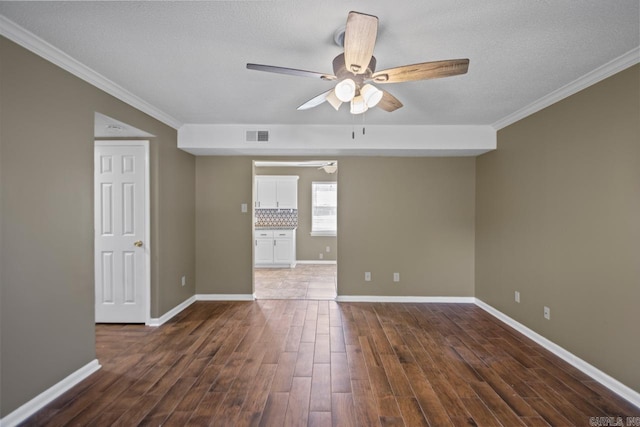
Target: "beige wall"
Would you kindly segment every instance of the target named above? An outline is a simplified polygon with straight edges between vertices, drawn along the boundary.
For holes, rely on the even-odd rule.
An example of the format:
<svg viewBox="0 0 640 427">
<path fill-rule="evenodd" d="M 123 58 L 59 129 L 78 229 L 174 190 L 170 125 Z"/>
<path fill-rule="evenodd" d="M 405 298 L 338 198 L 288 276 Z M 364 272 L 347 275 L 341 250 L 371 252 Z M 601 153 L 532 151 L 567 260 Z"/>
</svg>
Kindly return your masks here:
<svg viewBox="0 0 640 427">
<path fill-rule="evenodd" d="M 622 382 L 640 392 L 640 336 L 638 332 L 640 292 L 640 68 L 636 65 L 498 132 L 498 150 L 477 158 L 476 296 Z M 544 305 L 551 307 L 551 321 L 543 318 Z M 521 292 L 521 304 L 514 303 L 515 290 Z"/>
<path fill-rule="evenodd" d="M 458 296 L 473 296 L 474 282 L 474 212 L 475 158 L 412 158 L 347 157 L 338 159 L 339 210 L 338 219 L 338 295 Z M 252 258 L 251 216 L 240 212 L 241 203 L 252 203 L 252 157 L 197 157 L 196 164 L 197 293 L 217 293 L 248 294 L 252 292 L 251 262 Z M 392 272 L 401 272 L 401 283 L 392 283 Z M 372 271 L 373 282 L 364 283 L 364 271 Z"/>
<path fill-rule="evenodd" d="M 252 176 L 253 166 L 251 157 L 196 157 L 196 294 L 252 294 L 252 218 L 251 209 L 246 213 L 241 213 L 241 204 L 246 203 L 251 207 L 252 199 Z"/>
<path fill-rule="evenodd" d="M 474 210 L 475 158 L 367 158 L 347 157 L 339 159 L 338 228 L 338 295 L 441 296 L 474 296 Z M 364 282 L 364 271 L 372 272 L 372 282 Z M 392 282 L 393 272 L 399 272 L 401 281 L 397 283 Z"/>
<path fill-rule="evenodd" d="M 195 290 L 194 195 L 195 162 L 193 156 L 176 149 L 176 131 L 110 96 L 7 40 L 0 37 L 0 174 L 2 191 L 0 195 L 0 290 L 1 357 L 0 362 L 0 416 L 4 416 L 86 364 L 95 359 L 93 239 L 93 159 L 94 111 L 100 112 L 156 135 L 150 139 L 151 165 L 152 317 L 158 317 L 193 294 Z M 188 287 L 180 287 L 180 277 L 185 273 L 188 278 Z"/>
<path fill-rule="evenodd" d="M 298 185 L 298 228 L 296 234 L 296 251 L 297 260 L 319 260 L 319 254 L 323 253 L 323 260 L 337 260 L 337 237 L 333 236 L 311 236 L 311 214 L 312 194 L 311 190 L 312 182 L 336 181 L 339 171 L 333 174 L 329 174 L 314 167 L 262 167 L 255 170 L 256 175 L 294 175 L 299 176 Z M 330 247 L 330 252 L 326 252 L 326 247 Z"/>
</svg>

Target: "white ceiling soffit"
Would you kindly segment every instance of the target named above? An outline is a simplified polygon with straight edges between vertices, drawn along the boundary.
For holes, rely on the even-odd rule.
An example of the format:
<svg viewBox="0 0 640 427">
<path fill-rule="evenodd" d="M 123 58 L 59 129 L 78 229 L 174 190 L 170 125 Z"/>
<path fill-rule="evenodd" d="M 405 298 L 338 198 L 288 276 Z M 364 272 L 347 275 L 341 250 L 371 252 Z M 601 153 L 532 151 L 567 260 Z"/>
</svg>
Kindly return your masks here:
<svg viewBox="0 0 640 427">
<path fill-rule="evenodd" d="M 94 115 L 94 137 L 99 138 L 146 138 L 153 137 L 156 135 L 149 133 L 100 113 L 96 112 Z"/>
<path fill-rule="evenodd" d="M 312 167 L 319 168 L 325 166 L 329 164 L 337 164 L 337 160 L 313 160 L 309 161 L 256 161 L 255 164 L 256 167 Z"/>
<path fill-rule="evenodd" d="M 296 111 L 296 107 L 331 87 L 331 82 L 248 70 L 245 63 L 251 62 L 330 73 L 332 59 L 342 51 L 333 41 L 334 31 L 345 24 L 348 11 L 354 10 L 379 16 L 379 32 L 374 52 L 379 70 L 406 64 L 454 58 L 470 58 L 469 73 L 448 78 L 388 85 L 384 86 L 406 106 L 390 114 L 375 108 L 366 113 L 367 128 L 427 126 L 488 126 L 499 129 L 640 61 L 640 2 L 633 0 L 610 2 L 595 0 L 542 2 L 490 0 L 480 2 L 473 0 L 407 0 L 402 6 L 383 0 L 328 0 L 323 2 L 269 1 L 238 1 L 190 2 L 138 1 L 118 2 L 0 2 L 0 33 L 70 72 L 178 130 L 183 124 L 238 125 L 245 129 L 260 122 L 272 126 L 329 126 L 325 134 L 333 134 L 332 128 L 350 128 L 356 120 L 343 108 L 337 112 L 325 103 L 307 111 Z M 431 147 L 397 148 L 392 138 L 382 150 L 429 152 Z M 241 148 L 219 147 L 210 149 L 231 152 Z M 355 140 L 367 152 L 365 137 Z M 255 148 L 269 151 L 272 142 Z M 204 149 L 192 146 L 192 152 Z"/>
<path fill-rule="evenodd" d="M 352 156 L 361 155 L 384 156 L 476 156 L 496 149 L 496 130 L 490 126 L 390 126 L 361 124 L 350 126 L 293 125 L 278 125 L 260 126 L 269 133 L 269 142 L 246 142 L 246 127 L 239 125 L 184 125 L 178 131 L 178 147 L 194 155 L 241 155 L 316 156 Z"/>
</svg>

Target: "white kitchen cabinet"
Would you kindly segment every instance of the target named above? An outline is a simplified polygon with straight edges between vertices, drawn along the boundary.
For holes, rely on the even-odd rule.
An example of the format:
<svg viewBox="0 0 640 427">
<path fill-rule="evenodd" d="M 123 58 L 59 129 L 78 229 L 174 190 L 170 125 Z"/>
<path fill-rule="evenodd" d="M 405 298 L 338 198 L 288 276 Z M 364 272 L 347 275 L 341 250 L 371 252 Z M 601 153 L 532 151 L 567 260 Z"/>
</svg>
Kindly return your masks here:
<svg viewBox="0 0 640 427">
<path fill-rule="evenodd" d="M 295 265 L 295 253 L 294 248 L 295 242 L 293 238 L 293 230 L 288 230 L 286 231 L 274 231 L 274 247 L 273 262 L 276 264 L 291 264 Z"/>
<path fill-rule="evenodd" d="M 285 209 L 297 209 L 297 184 L 298 178 L 296 175 L 293 179 L 277 179 L 277 207 Z"/>
<path fill-rule="evenodd" d="M 256 266 L 265 267 L 288 267 L 292 268 L 296 266 L 295 230 L 255 230 L 255 245 L 254 258 Z"/>
<path fill-rule="evenodd" d="M 273 231 L 255 231 L 255 251 L 254 256 L 256 265 L 261 264 L 273 264 L 274 246 Z"/>
<path fill-rule="evenodd" d="M 274 209 L 278 207 L 277 188 L 277 181 L 272 179 L 264 179 L 261 177 L 256 177 L 256 208 L 269 209 Z"/>
<path fill-rule="evenodd" d="M 255 207 L 261 209 L 297 209 L 297 186 L 298 176 L 256 176 L 256 196 Z"/>
</svg>

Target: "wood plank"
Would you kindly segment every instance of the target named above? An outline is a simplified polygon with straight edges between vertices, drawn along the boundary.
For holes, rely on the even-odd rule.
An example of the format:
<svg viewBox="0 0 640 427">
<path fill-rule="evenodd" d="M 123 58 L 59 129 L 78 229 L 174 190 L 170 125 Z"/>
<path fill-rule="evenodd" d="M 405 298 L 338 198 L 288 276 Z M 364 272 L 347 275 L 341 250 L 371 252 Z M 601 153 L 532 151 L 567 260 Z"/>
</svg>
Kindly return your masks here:
<svg viewBox="0 0 640 427">
<path fill-rule="evenodd" d="M 330 357 L 331 369 L 331 391 L 334 393 L 351 393 L 351 381 L 346 353 L 334 353 L 332 352 Z"/>
<path fill-rule="evenodd" d="M 192 385 L 196 379 L 189 377 L 179 378 L 168 391 L 147 414 L 143 419 L 139 425 L 144 426 L 156 426 L 163 425 L 165 420 L 172 414 L 179 401 L 179 397 L 183 396 Z"/>
<path fill-rule="evenodd" d="M 302 342 L 300 344 L 295 365 L 294 376 L 303 377 L 311 377 L 313 372 L 313 362 L 315 350 L 315 343 Z"/>
<path fill-rule="evenodd" d="M 509 407 L 520 417 L 535 417 L 537 414 L 535 410 L 508 384 L 497 374 L 492 370 L 488 368 L 480 368 L 477 370 L 483 378 Z"/>
<path fill-rule="evenodd" d="M 380 426 L 380 421 L 378 413 L 378 407 L 368 380 L 364 379 L 354 379 L 351 384 L 352 388 L 352 396 L 354 403 L 354 407 L 356 419 L 359 425 L 368 426 Z"/>
<path fill-rule="evenodd" d="M 396 397 L 392 395 L 388 395 L 377 398 L 378 409 L 378 413 L 380 420 L 381 424 L 393 422 L 398 422 L 393 420 L 397 419 L 401 419 L 402 417 L 397 401 Z"/>
<path fill-rule="evenodd" d="M 485 383 L 473 383 L 471 385 L 487 408 L 504 424 L 511 426 L 524 426 L 524 424 L 515 413 L 511 409 L 489 385 Z"/>
<path fill-rule="evenodd" d="M 296 364 L 297 354 L 296 352 L 282 352 L 277 365 L 277 369 L 273 381 L 271 388 L 271 392 L 286 392 L 290 391 L 295 368 Z"/>
<path fill-rule="evenodd" d="M 283 426 L 290 393 L 286 392 L 276 392 L 274 393 L 270 393 L 260 421 L 259 426 L 269 427 L 270 426 Z"/>
<path fill-rule="evenodd" d="M 308 424 L 309 410 L 309 406 L 311 391 L 311 377 L 295 377 L 293 380 L 284 422 L 284 426 L 304 426 Z"/>
<path fill-rule="evenodd" d="M 314 361 L 315 364 L 322 363 L 330 363 L 331 359 L 330 354 L 330 341 L 329 334 L 316 334 L 315 346 Z"/>
<path fill-rule="evenodd" d="M 238 424 L 241 425 L 258 425 L 262 417 L 262 412 L 266 404 L 268 397 L 271 383 L 277 369 L 277 365 L 271 364 L 262 364 L 257 373 L 252 387 L 247 394 L 242 410 L 240 414 Z"/>
<path fill-rule="evenodd" d="M 411 387 L 414 392 L 415 399 L 421 409 L 429 424 L 433 425 L 442 426 L 452 425 L 449 417 L 437 394 L 419 369 L 414 365 L 404 366 L 407 371 L 407 375 L 410 379 Z"/>
<path fill-rule="evenodd" d="M 398 404 L 400 408 L 405 425 L 410 426 L 416 426 L 428 427 L 429 425 L 424 415 L 418 402 L 415 398 L 411 397 L 397 397 Z M 439 424 L 433 424 L 436 425 L 441 425 Z"/>
<path fill-rule="evenodd" d="M 403 368 L 399 360 L 394 356 L 386 354 L 382 354 L 381 357 L 383 363 L 387 378 L 395 396 L 413 396 L 413 391 L 406 376 Z"/>
<path fill-rule="evenodd" d="M 332 419 L 331 412 L 324 412 L 312 411 L 309 416 L 308 427 L 332 427 Z"/>
<path fill-rule="evenodd" d="M 463 398 L 462 401 L 468 413 L 470 413 L 473 420 L 479 426 L 501 426 L 503 425 L 483 403 L 480 399 L 476 397 L 477 398 Z M 504 423 L 505 427 L 509 426 L 509 424 L 505 424 Z"/>
<path fill-rule="evenodd" d="M 527 397 L 525 399 L 530 406 L 535 409 L 538 414 L 549 424 L 553 426 L 567 426 L 572 425 L 572 422 L 570 421 L 554 408 L 543 399 L 541 398 L 531 398 Z"/>
<path fill-rule="evenodd" d="M 350 427 L 357 425 L 355 415 L 353 401 L 351 393 L 332 393 L 332 401 L 331 405 L 332 409 L 332 424 L 337 427 L 342 426 Z"/>
<path fill-rule="evenodd" d="M 364 359 L 359 344 L 353 345 L 347 345 L 346 349 L 349 371 L 349 375 L 352 380 L 359 379 L 368 380 L 369 377 Z"/>
<path fill-rule="evenodd" d="M 342 326 L 332 326 L 329 328 L 330 342 L 330 346 L 331 352 L 344 352 L 346 351 L 344 338 Z"/>
<path fill-rule="evenodd" d="M 307 342 L 307 343 L 311 342 L 311 343 L 315 342 L 316 332 L 316 328 L 317 322 L 315 318 L 309 320 L 309 316 L 307 314 L 307 320 L 305 320 L 301 336 L 301 342 Z"/>
<path fill-rule="evenodd" d="M 330 376 L 331 368 L 329 364 L 314 364 L 313 370 L 312 383 L 311 396 L 310 411 L 315 412 L 331 411 L 331 389 Z"/>
<path fill-rule="evenodd" d="M 302 326 L 290 326 L 285 345 L 285 352 L 294 352 L 298 351 L 301 340 L 303 328 Z"/>
</svg>

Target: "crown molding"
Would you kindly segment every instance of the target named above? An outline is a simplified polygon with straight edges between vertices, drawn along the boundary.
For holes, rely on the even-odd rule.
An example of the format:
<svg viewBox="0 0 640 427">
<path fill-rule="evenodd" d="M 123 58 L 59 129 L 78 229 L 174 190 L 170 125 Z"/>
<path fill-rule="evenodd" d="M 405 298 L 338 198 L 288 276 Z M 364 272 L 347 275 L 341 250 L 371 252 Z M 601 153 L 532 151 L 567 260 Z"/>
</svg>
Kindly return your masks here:
<svg viewBox="0 0 640 427">
<path fill-rule="evenodd" d="M 168 114 L 162 111 L 78 61 L 59 49 L 0 14 L 0 34 L 10 40 L 94 86 L 171 127 L 177 129 L 183 126 L 181 122 Z"/>
<path fill-rule="evenodd" d="M 491 126 L 497 130 L 499 130 L 547 107 L 613 75 L 640 62 L 640 47 L 636 47 L 630 51 L 601 66 L 564 86 L 554 91 L 521 109 L 493 123 Z"/>
</svg>

